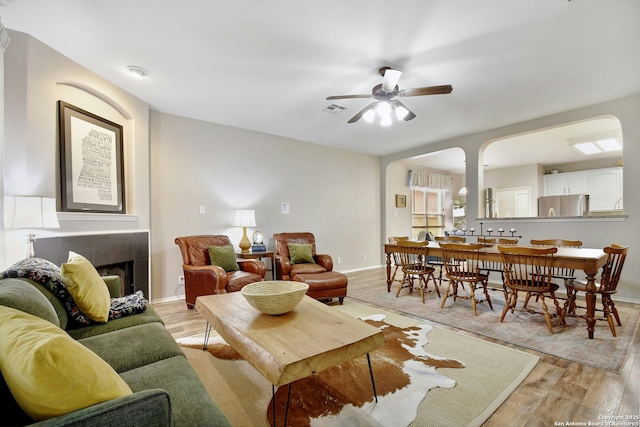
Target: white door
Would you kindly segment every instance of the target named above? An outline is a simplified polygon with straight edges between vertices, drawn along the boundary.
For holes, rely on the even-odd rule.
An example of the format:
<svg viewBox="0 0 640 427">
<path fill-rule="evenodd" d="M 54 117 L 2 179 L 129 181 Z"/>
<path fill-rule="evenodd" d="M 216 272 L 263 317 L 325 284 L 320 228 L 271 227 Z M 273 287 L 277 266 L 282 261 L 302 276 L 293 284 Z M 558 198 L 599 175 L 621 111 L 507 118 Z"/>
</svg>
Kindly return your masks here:
<svg viewBox="0 0 640 427">
<path fill-rule="evenodd" d="M 501 218 L 530 217 L 530 187 L 523 187 L 521 188 L 496 189 L 496 206 L 497 216 Z"/>
</svg>

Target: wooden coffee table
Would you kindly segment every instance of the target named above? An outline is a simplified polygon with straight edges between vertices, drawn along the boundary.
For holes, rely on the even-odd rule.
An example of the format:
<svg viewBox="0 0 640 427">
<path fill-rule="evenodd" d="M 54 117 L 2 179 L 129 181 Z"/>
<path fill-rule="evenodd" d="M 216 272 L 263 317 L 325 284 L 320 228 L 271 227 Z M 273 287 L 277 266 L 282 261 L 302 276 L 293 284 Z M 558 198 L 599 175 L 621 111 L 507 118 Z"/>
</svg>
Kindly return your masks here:
<svg viewBox="0 0 640 427">
<path fill-rule="evenodd" d="M 272 316 L 261 313 L 248 304 L 240 292 L 202 296 L 196 299 L 196 308 L 208 321 L 207 332 L 212 326 L 220 336 L 240 354 L 272 384 L 272 394 L 275 394 L 275 387 L 289 384 L 293 382 L 344 362 L 366 354 L 368 359 L 374 395 L 377 400 L 369 356 L 369 352 L 381 346 L 384 342 L 383 332 L 375 327 L 315 300 L 306 295 L 293 311 L 279 316 Z M 275 423 L 275 403 L 273 409 Z"/>
</svg>

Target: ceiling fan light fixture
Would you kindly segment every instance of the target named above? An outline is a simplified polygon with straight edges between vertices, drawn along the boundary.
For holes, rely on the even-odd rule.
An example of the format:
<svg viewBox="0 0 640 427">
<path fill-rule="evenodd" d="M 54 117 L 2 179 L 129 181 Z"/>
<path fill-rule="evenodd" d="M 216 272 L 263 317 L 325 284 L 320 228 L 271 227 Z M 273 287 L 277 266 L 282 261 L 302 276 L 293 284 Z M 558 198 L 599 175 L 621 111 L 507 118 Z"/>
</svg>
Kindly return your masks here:
<svg viewBox="0 0 640 427">
<path fill-rule="evenodd" d="M 390 116 L 392 109 L 391 105 L 388 102 L 384 101 L 380 101 L 376 107 L 377 112 L 382 118 Z"/>
<path fill-rule="evenodd" d="M 390 115 L 386 115 L 381 117 L 380 125 L 383 126 L 389 126 L 392 124 L 392 120 Z"/>
<path fill-rule="evenodd" d="M 409 111 L 404 107 L 400 105 L 398 106 L 394 106 L 396 116 L 398 120 L 402 120 L 408 115 Z"/>
<path fill-rule="evenodd" d="M 375 112 L 373 109 L 369 109 L 362 117 L 369 123 L 373 123 L 375 116 L 376 113 Z"/>
</svg>

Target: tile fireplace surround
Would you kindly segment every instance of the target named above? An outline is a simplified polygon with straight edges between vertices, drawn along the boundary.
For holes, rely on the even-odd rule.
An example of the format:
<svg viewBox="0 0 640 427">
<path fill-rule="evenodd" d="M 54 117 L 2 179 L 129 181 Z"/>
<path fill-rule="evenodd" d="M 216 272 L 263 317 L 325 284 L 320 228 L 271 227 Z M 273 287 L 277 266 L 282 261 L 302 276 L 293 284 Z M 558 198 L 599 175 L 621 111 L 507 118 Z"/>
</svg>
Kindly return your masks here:
<svg viewBox="0 0 640 427">
<path fill-rule="evenodd" d="M 149 279 L 149 232 L 143 231 L 118 233 L 64 236 L 37 239 L 34 244 L 36 256 L 50 261 L 59 266 L 67 261 L 69 251 L 75 252 L 85 257 L 100 271 L 126 272 L 127 277 L 121 276 L 123 280 L 123 293 L 129 294 L 141 289 L 146 298 L 150 298 Z"/>
</svg>

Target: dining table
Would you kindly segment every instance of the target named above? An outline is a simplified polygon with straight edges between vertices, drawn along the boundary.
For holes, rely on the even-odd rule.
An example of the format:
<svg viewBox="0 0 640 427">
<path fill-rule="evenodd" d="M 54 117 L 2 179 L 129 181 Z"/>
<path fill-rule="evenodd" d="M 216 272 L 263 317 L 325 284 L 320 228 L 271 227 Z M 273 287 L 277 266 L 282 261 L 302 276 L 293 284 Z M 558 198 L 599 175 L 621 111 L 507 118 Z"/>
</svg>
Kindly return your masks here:
<svg viewBox="0 0 640 427">
<path fill-rule="evenodd" d="M 568 268 L 584 272 L 587 284 L 585 296 L 586 302 L 586 320 L 589 339 L 593 339 L 596 321 L 595 315 L 596 299 L 596 288 L 595 277 L 602 266 L 606 263 L 607 255 L 603 250 L 594 248 L 558 247 L 558 251 L 553 256 L 552 267 Z M 421 246 L 413 247 L 412 251 L 419 255 L 438 257 L 442 257 L 442 249 L 437 242 L 430 241 Z M 386 273 L 387 291 L 389 292 L 393 281 L 391 277 L 392 255 L 397 252 L 398 245 L 394 243 L 388 243 L 383 245 L 386 256 Z M 496 245 L 488 245 L 480 249 L 480 260 L 502 262 L 502 256 Z"/>
</svg>

